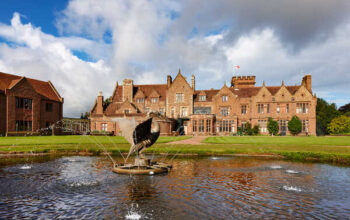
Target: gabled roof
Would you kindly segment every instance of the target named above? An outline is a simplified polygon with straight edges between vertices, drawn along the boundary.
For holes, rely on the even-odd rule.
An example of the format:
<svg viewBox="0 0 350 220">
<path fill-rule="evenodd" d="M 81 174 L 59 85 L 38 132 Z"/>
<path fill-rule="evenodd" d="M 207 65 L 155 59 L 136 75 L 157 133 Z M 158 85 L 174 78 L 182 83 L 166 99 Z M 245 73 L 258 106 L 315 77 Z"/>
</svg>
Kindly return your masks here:
<svg viewBox="0 0 350 220">
<path fill-rule="evenodd" d="M 230 90 L 240 98 L 248 98 L 254 96 L 256 96 L 257 95 L 261 88 L 262 87 L 254 87 L 240 88 L 236 89 L 232 87 L 230 87 Z"/>
<path fill-rule="evenodd" d="M 160 97 L 159 93 L 154 89 L 153 89 L 149 95 L 149 97 L 156 97 L 156 98 Z"/>
<path fill-rule="evenodd" d="M 167 88 L 167 84 L 154 84 L 150 85 L 134 85 L 134 95 L 140 88 L 144 94 L 146 98 L 149 98 L 154 90 L 159 94 L 159 101 L 164 101 L 166 100 Z"/>
<path fill-rule="evenodd" d="M 138 111 L 137 107 L 132 103 L 127 100 L 121 103 L 110 103 L 105 111 L 106 116 L 107 115 L 118 114 L 118 109 L 119 111 L 122 107 L 126 108 L 124 107 L 129 107 L 133 109 L 134 110 Z"/>
<path fill-rule="evenodd" d="M 113 98 L 112 97 L 112 102 L 122 102 L 122 96 L 123 88 L 124 87 L 120 86 L 117 85 L 114 91 Z"/>
<path fill-rule="evenodd" d="M 206 95 L 206 94 L 205 90 L 200 90 L 199 95 Z"/>
<path fill-rule="evenodd" d="M 153 84 L 149 85 L 133 85 L 133 99 L 137 93 L 141 92 L 144 94 L 145 98 L 149 98 L 154 91 L 159 94 L 159 101 L 164 101 L 166 100 L 167 84 Z M 113 95 L 113 102 L 122 102 L 123 92 L 123 87 L 121 86 L 117 86 Z"/>
<path fill-rule="evenodd" d="M 36 92 L 49 100 L 61 102 L 63 101 L 61 97 L 55 89 L 50 82 L 47 82 L 29 78 L 0 72 L 0 91 L 5 91 L 6 89 L 10 89 L 14 87 L 21 79 L 26 78 Z"/>
<path fill-rule="evenodd" d="M 230 90 L 237 95 L 242 98 L 246 98 L 254 96 L 256 96 L 262 87 L 255 87 L 243 88 L 235 89 L 232 87 L 231 86 Z M 280 90 L 281 86 L 265 86 L 267 90 L 272 94 L 270 95 L 274 95 Z M 297 90 L 298 90 L 300 86 L 285 86 L 288 91 L 293 95 L 294 95 Z"/>
<path fill-rule="evenodd" d="M 134 97 L 140 97 L 144 98 L 145 96 L 145 95 L 142 90 L 142 89 L 139 88 L 135 94 L 134 93 Z"/>
<path fill-rule="evenodd" d="M 173 84 L 181 78 L 183 79 L 190 89 L 191 87 L 189 83 L 188 83 L 186 78 L 182 75 L 180 68 L 179 71 L 175 78 L 172 82 L 170 88 L 174 85 Z"/>
<path fill-rule="evenodd" d="M 206 101 L 207 102 L 211 102 L 213 97 L 214 96 L 221 90 L 216 90 L 212 89 L 210 90 L 196 90 L 194 93 L 194 101 L 196 102 L 198 101 L 199 103 L 199 98 L 200 94 L 204 94 L 202 93 L 204 92 L 206 96 L 206 100 L 204 102 Z M 204 101 L 200 101 L 202 102 Z"/>
</svg>

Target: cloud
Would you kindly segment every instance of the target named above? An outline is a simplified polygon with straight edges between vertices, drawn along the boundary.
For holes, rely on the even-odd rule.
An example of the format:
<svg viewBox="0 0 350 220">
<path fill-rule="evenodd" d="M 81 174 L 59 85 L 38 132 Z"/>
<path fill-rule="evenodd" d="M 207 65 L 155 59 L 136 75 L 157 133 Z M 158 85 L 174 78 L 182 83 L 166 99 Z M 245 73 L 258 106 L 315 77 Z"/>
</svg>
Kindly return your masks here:
<svg viewBox="0 0 350 220">
<path fill-rule="evenodd" d="M 0 71 L 23 74 L 36 78 L 52 81 L 65 99 L 64 114 L 78 116 L 81 112 L 88 111 L 94 102 L 98 90 L 103 90 L 106 97 L 111 94 L 116 80 L 120 82 L 125 78 L 133 78 L 135 83 L 165 83 L 167 74 L 175 75 L 180 67 L 187 77 L 195 73 L 198 88 L 221 88 L 225 81 L 229 82 L 233 73 L 242 75 L 251 74 L 257 76 L 258 85 L 264 80 L 269 84 L 279 85 L 283 79 L 288 84 L 300 84 L 303 75 L 309 73 L 313 75 L 313 89 L 318 94 L 327 94 L 328 100 L 343 102 L 350 96 L 348 89 L 350 85 L 349 61 L 350 38 L 349 1 L 340 0 L 335 3 L 329 0 L 287 1 L 272 0 L 268 1 L 225 1 L 221 0 L 204 2 L 196 0 L 179 1 L 163 0 L 115 0 L 71 0 L 66 9 L 59 13 L 55 24 L 62 35 L 56 36 L 45 33 L 38 27 L 21 22 L 19 14 L 15 13 L 10 25 L 0 24 L 0 36 L 6 40 L 0 47 Z M 232 67 L 237 64 L 242 67 L 237 73 Z"/>
<path fill-rule="evenodd" d="M 31 24 L 22 24 L 18 13 L 15 13 L 11 21 L 11 26 L 0 24 L 0 35 L 10 41 L 16 43 L 14 46 L 10 46 L 5 43 L 0 44 L 0 63 L 1 71 L 20 74 L 29 77 L 40 79 L 45 81 L 51 80 L 60 93 L 65 98 L 64 115 L 78 115 L 80 111 L 88 110 L 92 104 L 99 88 L 105 87 L 110 88 L 114 85 L 104 85 L 104 78 L 108 78 L 111 73 L 111 69 L 102 59 L 95 62 L 87 62 L 80 59 L 74 55 L 71 50 L 72 48 L 76 49 L 77 44 L 71 48 L 67 47 L 74 44 L 70 41 L 76 42 L 76 38 L 58 38 L 44 33 L 38 28 L 33 27 Z M 88 42 L 84 38 L 83 42 Z"/>
</svg>

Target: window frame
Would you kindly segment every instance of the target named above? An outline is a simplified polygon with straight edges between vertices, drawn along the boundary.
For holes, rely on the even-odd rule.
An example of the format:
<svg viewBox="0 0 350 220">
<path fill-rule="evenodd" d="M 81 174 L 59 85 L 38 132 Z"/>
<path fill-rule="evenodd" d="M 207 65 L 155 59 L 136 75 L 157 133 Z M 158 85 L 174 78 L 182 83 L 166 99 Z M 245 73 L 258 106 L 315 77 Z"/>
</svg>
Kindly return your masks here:
<svg viewBox="0 0 350 220">
<path fill-rule="evenodd" d="M 248 105 L 244 104 L 242 105 L 241 106 L 241 113 L 242 115 L 247 114 L 247 106 Z"/>
<path fill-rule="evenodd" d="M 151 103 L 154 104 L 158 103 L 158 97 L 151 97 Z"/>
<path fill-rule="evenodd" d="M 175 102 L 178 103 L 183 103 L 184 101 L 184 93 L 175 93 Z"/>
<path fill-rule="evenodd" d="M 46 102 L 46 107 L 45 108 L 46 112 L 53 112 L 53 103 L 49 102 Z"/>
<path fill-rule="evenodd" d="M 229 116 L 229 107 L 220 107 L 220 115 L 223 116 Z"/>
</svg>

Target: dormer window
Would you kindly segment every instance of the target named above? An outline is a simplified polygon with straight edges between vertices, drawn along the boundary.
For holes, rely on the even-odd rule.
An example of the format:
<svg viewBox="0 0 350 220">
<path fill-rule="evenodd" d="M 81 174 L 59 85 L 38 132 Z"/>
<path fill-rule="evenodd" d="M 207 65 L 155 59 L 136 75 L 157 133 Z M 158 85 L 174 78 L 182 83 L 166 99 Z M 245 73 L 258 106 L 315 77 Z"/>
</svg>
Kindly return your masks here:
<svg viewBox="0 0 350 220">
<path fill-rule="evenodd" d="M 156 97 L 152 98 L 151 99 L 151 103 L 154 103 L 152 104 L 157 103 L 158 103 L 158 98 L 154 98 Z"/>
<path fill-rule="evenodd" d="M 222 98 L 222 102 L 227 102 L 228 100 L 228 96 L 227 95 L 223 95 Z"/>
<path fill-rule="evenodd" d="M 144 98 L 137 98 L 136 101 L 138 103 L 144 103 Z"/>
<path fill-rule="evenodd" d="M 199 97 L 199 101 L 206 101 L 206 96 L 204 95 L 200 95 Z"/>
</svg>

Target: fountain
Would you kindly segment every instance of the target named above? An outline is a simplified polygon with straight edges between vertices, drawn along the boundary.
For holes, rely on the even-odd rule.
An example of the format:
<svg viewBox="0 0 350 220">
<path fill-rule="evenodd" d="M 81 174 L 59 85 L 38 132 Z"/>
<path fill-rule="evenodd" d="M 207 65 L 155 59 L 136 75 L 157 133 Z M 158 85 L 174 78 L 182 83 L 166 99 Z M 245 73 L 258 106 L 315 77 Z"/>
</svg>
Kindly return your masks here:
<svg viewBox="0 0 350 220">
<path fill-rule="evenodd" d="M 158 113 L 152 113 L 154 112 L 148 114 L 148 119 L 137 125 L 136 124 L 135 120 L 121 119 L 116 119 L 118 123 L 123 135 L 131 145 L 129 152 L 126 158 L 123 163 L 119 164 L 115 163 L 112 171 L 121 174 L 138 174 L 151 175 L 169 172 L 172 167 L 171 165 L 162 162 L 152 161 L 144 156 L 142 152 L 153 145 L 159 137 L 160 133 L 160 128 L 159 123 L 153 118 L 159 117 L 163 117 Z M 134 153 L 136 153 L 136 157 L 133 163 L 127 163 L 128 158 Z"/>
</svg>

